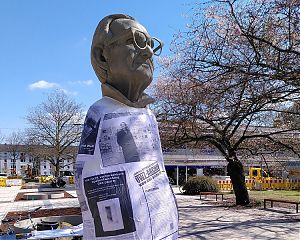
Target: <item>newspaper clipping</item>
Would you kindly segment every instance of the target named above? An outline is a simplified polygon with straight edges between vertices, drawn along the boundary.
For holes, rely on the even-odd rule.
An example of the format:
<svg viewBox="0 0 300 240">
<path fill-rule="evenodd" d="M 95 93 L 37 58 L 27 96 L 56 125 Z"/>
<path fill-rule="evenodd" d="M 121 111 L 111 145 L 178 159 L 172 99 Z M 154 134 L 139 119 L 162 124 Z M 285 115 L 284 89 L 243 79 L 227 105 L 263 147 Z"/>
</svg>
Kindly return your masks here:
<svg viewBox="0 0 300 240">
<path fill-rule="evenodd" d="M 83 212 L 88 210 L 88 206 L 87 205 L 83 194 L 82 183 L 82 172 L 84 165 L 84 161 L 77 161 L 75 164 L 75 188 L 77 191 L 77 195 L 78 199 L 81 209 Z"/>
<path fill-rule="evenodd" d="M 93 155 L 94 153 L 97 135 L 100 121 L 99 116 L 97 116 L 94 112 L 90 111 L 89 111 L 86 117 L 84 124 L 84 126 L 79 146 L 78 154 L 86 154 Z"/>
<path fill-rule="evenodd" d="M 113 236 L 133 232 L 136 230 L 133 218 L 133 212 L 125 173 L 124 171 L 120 172 L 113 172 L 90 177 L 84 179 L 84 184 L 85 192 L 90 208 L 94 210 L 92 212 L 94 221 L 96 236 L 97 237 Z"/>
<path fill-rule="evenodd" d="M 133 162 L 146 161 L 157 159 L 160 155 L 160 142 L 155 120 L 152 115 L 148 115 L 144 113 L 136 112 L 126 112 L 122 113 L 110 113 L 105 115 L 102 125 L 99 142 L 99 145 L 103 167 L 105 167 L 117 164 L 129 163 Z"/>
</svg>

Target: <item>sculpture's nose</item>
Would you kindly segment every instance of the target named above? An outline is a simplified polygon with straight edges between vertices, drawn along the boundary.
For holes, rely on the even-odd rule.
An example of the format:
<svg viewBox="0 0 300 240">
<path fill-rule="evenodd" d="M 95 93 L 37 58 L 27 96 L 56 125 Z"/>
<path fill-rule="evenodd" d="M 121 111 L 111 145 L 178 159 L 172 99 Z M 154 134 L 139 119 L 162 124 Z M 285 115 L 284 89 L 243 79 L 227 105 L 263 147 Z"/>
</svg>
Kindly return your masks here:
<svg viewBox="0 0 300 240">
<path fill-rule="evenodd" d="M 148 45 L 147 44 L 146 48 L 141 50 L 141 55 L 146 59 L 148 59 L 152 57 L 153 56 L 153 52 L 152 48 Z"/>
</svg>

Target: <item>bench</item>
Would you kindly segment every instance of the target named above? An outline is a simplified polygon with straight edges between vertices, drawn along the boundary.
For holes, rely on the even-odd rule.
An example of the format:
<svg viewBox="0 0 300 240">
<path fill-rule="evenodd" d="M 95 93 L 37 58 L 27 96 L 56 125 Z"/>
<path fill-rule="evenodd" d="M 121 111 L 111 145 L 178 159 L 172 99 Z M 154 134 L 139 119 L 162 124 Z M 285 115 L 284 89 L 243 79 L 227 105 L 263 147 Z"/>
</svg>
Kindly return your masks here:
<svg viewBox="0 0 300 240">
<path fill-rule="evenodd" d="M 271 203 L 271 208 L 273 207 L 273 203 L 276 202 L 291 204 L 295 204 L 296 206 L 296 213 L 298 213 L 299 207 L 300 202 L 287 200 L 275 199 L 264 199 L 264 208 L 266 208 L 266 203 L 269 202 Z"/>
<path fill-rule="evenodd" d="M 201 196 L 214 195 L 216 196 L 216 202 L 218 200 L 218 196 L 221 196 L 222 202 L 223 200 L 223 193 L 213 192 L 201 192 L 199 193 L 200 197 L 200 201 L 201 200 Z"/>
</svg>

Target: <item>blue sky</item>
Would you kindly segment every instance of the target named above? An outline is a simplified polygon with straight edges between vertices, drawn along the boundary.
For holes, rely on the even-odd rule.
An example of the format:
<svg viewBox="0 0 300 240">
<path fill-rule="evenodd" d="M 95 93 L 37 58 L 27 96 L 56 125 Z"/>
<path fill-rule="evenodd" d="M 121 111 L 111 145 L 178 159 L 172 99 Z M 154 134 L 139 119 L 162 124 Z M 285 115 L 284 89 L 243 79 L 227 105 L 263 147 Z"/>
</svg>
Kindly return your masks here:
<svg viewBox="0 0 300 240">
<path fill-rule="evenodd" d="M 115 13 L 125 13 L 134 17 L 145 26 L 150 34 L 164 40 L 165 46 L 162 56 L 168 55 L 170 43 L 174 35 L 179 29 L 183 29 L 187 22 L 185 15 L 189 13 L 192 1 L 176 0 L 155 0 L 149 1 L 127 0 L 0 0 L 0 27 L 1 31 L 0 46 L 0 75 L 1 83 L 0 106 L 1 110 L 0 121 L 0 133 L 7 135 L 13 131 L 22 130 L 27 127 L 25 117 L 29 110 L 45 100 L 47 94 L 57 88 L 63 89 L 79 103 L 84 104 L 86 111 L 89 106 L 101 97 L 100 83 L 95 75 L 90 63 L 90 45 L 94 31 L 98 23 L 104 16 Z M 159 73 L 156 68 L 155 77 Z"/>
</svg>

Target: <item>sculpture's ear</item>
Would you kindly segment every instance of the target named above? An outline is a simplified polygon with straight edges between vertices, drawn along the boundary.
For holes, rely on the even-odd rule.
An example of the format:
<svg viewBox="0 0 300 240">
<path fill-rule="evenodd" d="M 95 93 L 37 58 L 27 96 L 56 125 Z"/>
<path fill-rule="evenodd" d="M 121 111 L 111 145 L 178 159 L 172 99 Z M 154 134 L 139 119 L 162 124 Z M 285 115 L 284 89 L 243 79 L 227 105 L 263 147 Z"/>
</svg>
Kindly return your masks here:
<svg viewBox="0 0 300 240">
<path fill-rule="evenodd" d="M 102 83 L 105 83 L 107 79 L 107 75 L 108 65 L 103 53 L 103 48 L 99 47 L 93 47 L 91 51 L 91 62 L 97 76 Z"/>
<path fill-rule="evenodd" d="M 106 63 L 106 60 L 103 54 L 103 49 L 99 48 L 100 47 L 95 47 L 92 51 L 93 57 L 97 63 L 102 64 Z"/>
</svg>

